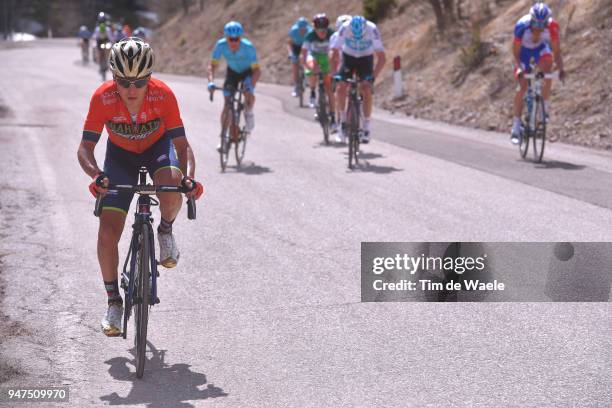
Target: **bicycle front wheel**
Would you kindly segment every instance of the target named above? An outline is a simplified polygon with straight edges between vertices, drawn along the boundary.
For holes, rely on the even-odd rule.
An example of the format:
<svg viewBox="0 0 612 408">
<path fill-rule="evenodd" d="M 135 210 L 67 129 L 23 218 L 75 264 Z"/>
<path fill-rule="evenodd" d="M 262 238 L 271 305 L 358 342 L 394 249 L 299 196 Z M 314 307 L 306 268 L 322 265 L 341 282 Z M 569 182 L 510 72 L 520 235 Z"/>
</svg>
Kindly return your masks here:
<svg viewBox="0 0 612 408">
<path fill-rule="evenodd" d="M 324 142 L 327 146 L 329 143 L 329 116 L 327 111 L 326 96 L 323 88 L 319 88 L 319 97 L 317 113 L 318 119 L 321 125 L 323 132 Z"/>
<path fill-rule="evenodd" d="M 546 139 L 546 133 L 545 112 L 544 101 L 540 98 L 537 102 L 534 107 L 535 111 L 536 123 L 533 135 L 534 161 L 539 164 L 542 161 Z"/>
<path fill-rule="evenodd" d="M 530 135 L 531 132 L 527 126 L 525 126 L 522 131 L 520 144 L 519 145 L 519 151 L 522 158 L 525 159 L 527 155 L 529 149 Z"/>
<path fill-rule="evenodd" d="M 135 290 L 136 288 L 135 317 L 135 337 L 136 359 L 136 374 L 137 378 L 142 378 L 146 359 L 146 348 L 148 321 L 150 281 L 150 235 L 151 233 L 149 225 L 143 225 L 139 239 L 139 246 L 137 254 L 137 272 Z"/>
<path fill-rule="evenodd" d="M 353 100 L 353 96 L 349 100 L 349 106 L 347 118 L 348 123 L 349 135 L 349 168 L 353 169 L 354 165 L 358 165 L 358 158 L 357 158 L 359 146 L 359 107 L 357 103 Z"/>
<path fill-rule="evenodd" d="M 229 157 L 229 153 L 231 146 L 230 135 L 230 131 L 229 120 L 226 120 L 226 124 L 223 127 L 220 136 L 220 151 L 219 149 L 221 171 L 225 172 L 227 165 Z M 232 114 L 230 111 L 228 115 Z"/>
<path fill-rule="evenodd" d="M 240 167 L 244 157 L 246 148 L 247 138 L 248 133 L 243 129 L 240 132 L 238 140 L 235 144 L 235 156 L 238 167 Z"/>
</svg>

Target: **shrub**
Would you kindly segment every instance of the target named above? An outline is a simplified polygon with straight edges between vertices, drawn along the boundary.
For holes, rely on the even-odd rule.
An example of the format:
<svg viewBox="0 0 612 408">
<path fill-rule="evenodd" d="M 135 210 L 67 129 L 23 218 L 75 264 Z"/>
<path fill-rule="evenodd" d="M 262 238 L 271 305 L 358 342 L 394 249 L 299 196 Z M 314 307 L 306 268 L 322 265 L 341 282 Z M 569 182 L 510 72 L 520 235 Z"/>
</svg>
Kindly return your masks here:
<svg viewBox="0 0 612 408">
<path fill-rule="evenodd" d="M 363 0 L 363 9 L 364 17 L 368 20 L 376 22 L 384 18 L 388 13 L 391 9 L 397 5 L 397 0 Z"/>
</svg>

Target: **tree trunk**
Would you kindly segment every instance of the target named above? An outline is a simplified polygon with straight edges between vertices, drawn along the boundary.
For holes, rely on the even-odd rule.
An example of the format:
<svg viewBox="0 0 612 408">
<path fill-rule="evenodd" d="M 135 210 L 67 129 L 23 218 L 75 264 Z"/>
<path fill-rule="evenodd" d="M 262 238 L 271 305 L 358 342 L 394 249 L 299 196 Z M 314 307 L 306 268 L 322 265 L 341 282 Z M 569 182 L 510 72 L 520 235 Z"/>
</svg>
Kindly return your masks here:
<svg viewBox="0 0 612 408">
<path fill-rule="evenodd" d="M 436 19 L 436 21 L 437 27 L 439 31 L 444 31 L 445 27 L 446 27 L 444 14 L 442 8 L 442 4 L 441 6 L 440 0 L 429 0 L 429 1 L 433 8 Z"/>
<path fill-rule="evenodd" d="M 451 22 L 455 21 L 455 19 L 454 0 L 443 0 L 444 6 L 444 13 L 446 21 L 447 22 Z"/>
</svg>

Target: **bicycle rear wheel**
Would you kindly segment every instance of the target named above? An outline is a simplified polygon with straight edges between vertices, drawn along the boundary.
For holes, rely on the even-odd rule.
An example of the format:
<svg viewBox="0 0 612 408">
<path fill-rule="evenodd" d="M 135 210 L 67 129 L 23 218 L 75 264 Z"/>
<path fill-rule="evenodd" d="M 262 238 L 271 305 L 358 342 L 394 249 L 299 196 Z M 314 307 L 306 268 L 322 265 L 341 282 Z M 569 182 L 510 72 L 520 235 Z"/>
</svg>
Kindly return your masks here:
<svg viewBox="0 0 612 408">
<path fill-rule="evenodd" d="M 135 315 L 135 336 L 136 358 L 136 374 L 137 378 L 142 378 L 146 359 L 146 344 L 148 323 L 150 270 L 150 225 L 143 225 L 139 239 L 139 248 L 137 254 L 137 272 L 135 290 L 136 290 Z"/>
<path fill-rule="evenodd" d="M 540 163 L 542 161 L 546 139 L 546 124 L 544 120 L 545 110 L 544 103 L 543 99 L 539 98 L 534 107 L 535 110 L 536 124 L 533 134 L 534 159 L 536 163 Z"/>
</svg>

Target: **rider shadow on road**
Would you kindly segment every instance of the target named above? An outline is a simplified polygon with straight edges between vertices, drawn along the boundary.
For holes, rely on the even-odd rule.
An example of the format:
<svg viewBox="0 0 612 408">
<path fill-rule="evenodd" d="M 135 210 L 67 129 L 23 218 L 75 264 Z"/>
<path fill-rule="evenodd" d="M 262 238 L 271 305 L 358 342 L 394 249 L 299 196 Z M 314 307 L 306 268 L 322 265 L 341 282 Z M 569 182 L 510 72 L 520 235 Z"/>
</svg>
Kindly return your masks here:
<svg viewBox="0 0 612 408">
<path fill-rule="evenodd" d="M 133 405 L 146 404 L 147 408 L 168 407 L 178 407 L 185 408 L 195 406 L 185 401 L 202 400 L 210 398 L 223 397 L 228 395 L 222 389 L 211 384 L 207 384 L 207 379 L 205 374 L 195 372 L 190 370 L 190 365 L 182 363 L 169 365 L 164 362 L 165 350 L 158 350 L 147 340 L 148 347 L 147 356 L 152 355 L 147 361 L 143 378 L 138 380 L 135 375 L 135 359 L 131 360 L 125 357 L 116 357 L 106 361 L 110 366 L 108 371 L 115 380 L 132 382 L 132 388 L 126 397 L 121 397 L 115 392 L 100 397 L 101 401 L 106 401 L 111 405 Z M 130 352 L 135 355 L 134 347 Z M 206 389 L 201 387 L 206 384 Z"/>
<path fill-rule="evenodd" d="M 586 168 L 586 165 L 577 165 L 572 163 L 552 160 L 550 161 L 543 161 L 535 166 L 536 169 L 553 169 L 574 170 L 582 170 Z"/>
<path fill-rule="evenodd" d="M 268 167 L 260 166 L 252 162 L 251 163 L 242 165 L 238 167 L 235 167 L 236 172 L 239 173 L 249 175 L 260 175 L 270 173 L 273 171 Z"/>
</svg>

